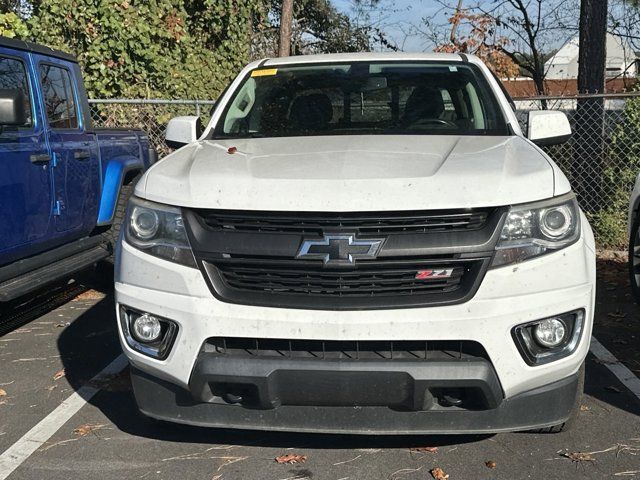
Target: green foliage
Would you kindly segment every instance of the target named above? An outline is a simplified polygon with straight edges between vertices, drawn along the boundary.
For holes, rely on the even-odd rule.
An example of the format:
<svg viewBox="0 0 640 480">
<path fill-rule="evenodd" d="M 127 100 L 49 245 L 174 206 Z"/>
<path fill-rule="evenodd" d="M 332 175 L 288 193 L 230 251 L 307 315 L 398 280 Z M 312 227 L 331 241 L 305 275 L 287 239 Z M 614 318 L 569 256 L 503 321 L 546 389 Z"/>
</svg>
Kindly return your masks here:
<svg viewBox="0 0 640 480">
<path fill-rule="evenodd" d="M 26 24 L 13 12 L 7 13 L 0 13 L 0 36 L 6 36 L 4 37 L 23 39 L 29 37 L 29 30 Z"/>
<path fill-rule="evenodd" d="M 627 243 L 627 215 L 630 193 L 633 187 L 636 177 L 640 171 L 640 98 L 635 97 L 627 99 L 623 113 L 623 117 L 612 136 L 609 156 L 603 169 L 601 185 L 601 193 L 606 200 L 604 208 L 590 216 L 599 247 L 604 248 L 624 248 Z"/>
<path fill-rule="evenodd" d="M 29 20 L 34 40 L 76 54 L 82 66 L 85 80 L 90 97 L 169 98 L 214 98 L 248 60 L 250 40 L 253 27 L 265 14 L 262 0 L 43 0 L 34 16 Z"/>
</svg>

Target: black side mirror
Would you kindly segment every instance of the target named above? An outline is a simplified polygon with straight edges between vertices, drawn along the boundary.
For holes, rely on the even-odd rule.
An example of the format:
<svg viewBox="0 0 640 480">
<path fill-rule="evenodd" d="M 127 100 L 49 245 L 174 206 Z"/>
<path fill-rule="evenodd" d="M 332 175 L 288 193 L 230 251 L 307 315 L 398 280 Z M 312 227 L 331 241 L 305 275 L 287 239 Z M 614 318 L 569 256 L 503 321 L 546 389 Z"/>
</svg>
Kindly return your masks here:
<svg viewBox="0 0 640 480">
<path fill-rule="evenodd" d="M 28 116 L 25 107 L 27 102 L 24 93 L 18 89 L 0 89 L 0 125 L 7 126 L 20 126 L 25 125 L 28 121 Z"/>
</svg>

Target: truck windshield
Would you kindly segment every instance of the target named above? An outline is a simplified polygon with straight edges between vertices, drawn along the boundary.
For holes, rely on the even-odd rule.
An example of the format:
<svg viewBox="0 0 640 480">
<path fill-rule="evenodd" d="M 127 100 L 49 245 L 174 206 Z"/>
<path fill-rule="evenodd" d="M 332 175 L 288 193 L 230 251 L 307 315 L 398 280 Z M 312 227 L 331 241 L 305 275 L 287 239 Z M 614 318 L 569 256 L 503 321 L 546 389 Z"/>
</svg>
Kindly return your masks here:
<svg viewBox="0 0 640 480">
<path fill-rule="evenodd" d="M 227 104 L 212 134 L 216 138 L 233 138 L 381 134 L 448 135 L 508 135 L 506 123 L 497 101 L 484 76 L 476 66 L 459 62 L 433 62 L 414 63 L 386 62 L 375 63 L 365 62 L 264 67 L 251 72 Z"/>
</svg>

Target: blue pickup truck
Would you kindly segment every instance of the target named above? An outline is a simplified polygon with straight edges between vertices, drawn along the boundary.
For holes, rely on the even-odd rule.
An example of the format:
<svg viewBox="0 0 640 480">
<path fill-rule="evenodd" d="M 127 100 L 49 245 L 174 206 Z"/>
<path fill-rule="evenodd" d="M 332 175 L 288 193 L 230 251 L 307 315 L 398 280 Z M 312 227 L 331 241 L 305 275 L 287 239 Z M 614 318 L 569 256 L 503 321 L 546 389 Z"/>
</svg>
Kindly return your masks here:
<svg viewBox="0 0 640 480">
<path fill-rule="evenodd" d="M 71 55 L 36 44 L 0 37 L 0 302 L 6 302 L 26 294 L 48 283 L 72 274 L 102 260 L 109 260 L 128 199 L 139 176 L 157 158 L 147 135 L 141 131 L 101 129 L 93 127 L 86 93 L 77 61 Z"/>
</svg>

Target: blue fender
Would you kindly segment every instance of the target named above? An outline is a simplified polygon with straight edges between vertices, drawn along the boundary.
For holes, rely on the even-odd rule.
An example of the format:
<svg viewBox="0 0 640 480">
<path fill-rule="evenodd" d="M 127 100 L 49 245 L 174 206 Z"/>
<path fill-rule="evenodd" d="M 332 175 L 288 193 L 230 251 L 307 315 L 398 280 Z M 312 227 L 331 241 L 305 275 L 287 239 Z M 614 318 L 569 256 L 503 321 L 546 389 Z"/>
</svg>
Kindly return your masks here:
<svg viewBox="0 0 640 480">
<path fill-rule="evenodd" d="M 104 179 L 100 204 L 97 222 L 99 226 L 112 223 L 121 187 L 126 174 L 131 171 L 140 171 L 144 170 L 144 164 L 139 158 L 131 157 L 120 157 L 109 160 L 104 173 Z"/>
</svg>

